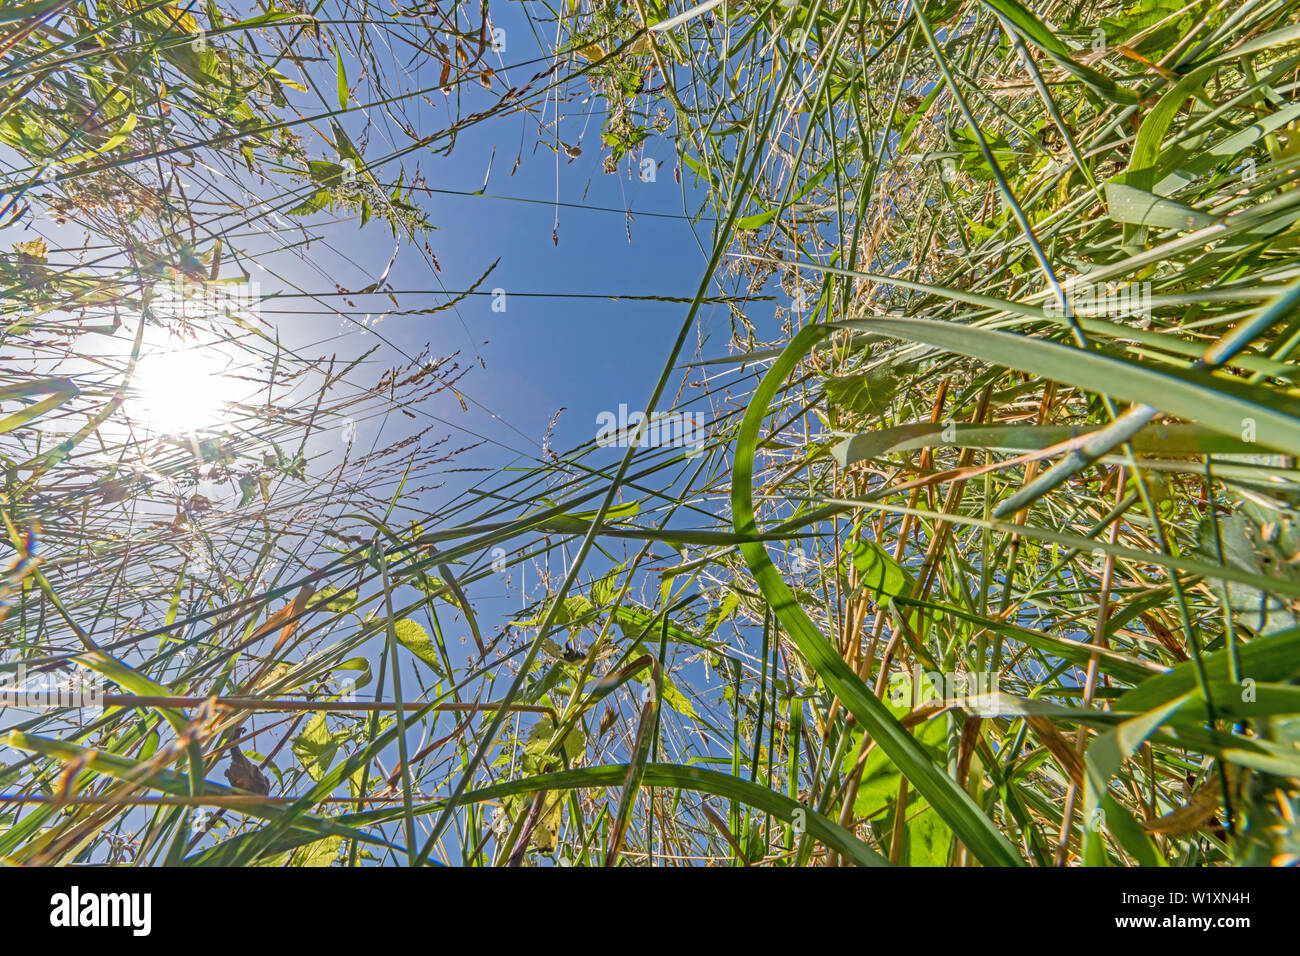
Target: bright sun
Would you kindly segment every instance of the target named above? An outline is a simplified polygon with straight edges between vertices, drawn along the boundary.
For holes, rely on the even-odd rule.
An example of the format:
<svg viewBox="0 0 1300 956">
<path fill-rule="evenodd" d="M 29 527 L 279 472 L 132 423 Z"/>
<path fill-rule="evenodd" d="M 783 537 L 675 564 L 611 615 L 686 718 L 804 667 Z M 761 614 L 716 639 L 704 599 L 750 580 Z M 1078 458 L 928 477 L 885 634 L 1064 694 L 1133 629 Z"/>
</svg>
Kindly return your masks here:
<svg viewBox="0 0 1300 956">
<path fill-rule="evenodd" d="M 237 382 L 228 375 L 228 363 L 217 349 L 189 343 L 172 342 L 172 347 L 153 351 L 139 358 L 132 381 L 132 397 L 129 403 L 132 416 L 155 431 L 165 434 L 190 433 L 222 424 L 228 419 L 228 404 L 234 400 Z"/>
</svg>

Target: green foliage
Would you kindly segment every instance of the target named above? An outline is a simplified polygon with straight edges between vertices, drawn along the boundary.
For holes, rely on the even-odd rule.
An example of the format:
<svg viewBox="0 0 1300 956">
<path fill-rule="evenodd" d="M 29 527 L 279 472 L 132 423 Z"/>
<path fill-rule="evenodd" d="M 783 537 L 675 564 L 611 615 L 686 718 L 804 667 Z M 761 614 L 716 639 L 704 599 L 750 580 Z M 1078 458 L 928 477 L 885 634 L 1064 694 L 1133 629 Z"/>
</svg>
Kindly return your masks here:
<svg viewBox="0 0 1300 956">
<path fill-rule="evenodd" d="M 408 650 L 439 676 L 445 676 L 437 649 L 427 633 L 419 623 L 408 618 L 394 622 L 394 631 L 397 642 Z"/>
<path fill-rule="evenodd" d="M 1235 9 L 1153 0 L 1064 8 L 1042 2 L 714 4 L 581 0 L 526 8 L 558 25 L 550 71 L 523 79 L 488 67 L 488 21 L 479 5 L 274 9 L 242 20 L 206 4 L 75 1 L 56 10 L 0 12 L 4 223 L 23 232 L 0 255 L 6 369 L 0 379 L 0 507 L 11 552 L 0 575 L 0 675 L 70 660 L 103 679 L 114 700 L 91 722 L 57 708 L 21 718 L 0 774 L 17 807 L 0 830 L 0 862 L 299 866 L 393 862 L 798 865 L 1294 865 L 1300 858 L 1300 616 L 1297 192 L 1300 110 L 1288 100 L 1300 52 L 1295 4 L 1274 0 Z M 536 143 L 577 164 L 589 120 L 609 174 L 676 149 L 686 221 L 709 263 L 656 383 L 656 409 L 710 414 L 708 447 L 578 448 L 472 477 L 467 495 L 439 495 L 450 455 L 422 430 L 370 446 L 354 433 L 381 418 L 419 418 L 445 398 L 468 410 L 455 357 L 419 353 L 372 375 L 376 356 L 285 347 L 276 321 L 222 297 L 256 273 L 270 314 L 311 302 L 338 317 L 433 314 L 478 290 L 408 307 L 391 278 L 418 258 L 438 285 L 428 168 L 470 127 L 541 116 Z M 244 389 L 215 424 L 160 433 L 133 410 L 156 336 L 223 355 Z M 381 218 L 398 249 L 362 289 L 345 289 L 332 239 L 370 235 Z M 223 828 L 193 835 L 173 807 L 105 811 L 103 799 L 137 792 L 212 800 Z M 990 676 L 990 693 L 955 692 L 956 681 Z M 257 772 L 280 803 L 248 800 Z M 417 66 L 396 67 L 389 51 L 415 46 Z M 296 257 L 310 247 L 317 276 L 305 279 Z M 242 792 L 213 774 L 226 759 Z M 349 813 L 315 812 L 342 797 Z"/>
</svg>

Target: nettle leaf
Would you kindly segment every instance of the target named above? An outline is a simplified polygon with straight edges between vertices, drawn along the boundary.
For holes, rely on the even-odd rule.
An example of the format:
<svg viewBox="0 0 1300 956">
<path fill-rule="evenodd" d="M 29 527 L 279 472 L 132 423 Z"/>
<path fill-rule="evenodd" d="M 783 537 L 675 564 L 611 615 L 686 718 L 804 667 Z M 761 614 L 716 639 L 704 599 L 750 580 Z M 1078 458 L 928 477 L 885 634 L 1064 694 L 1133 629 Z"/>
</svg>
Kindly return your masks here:
<svg viewBox="0 0 1300 956">
<path fill-rule="evenodd" d="M 318 782 L 326 775 L 342 747 L 351 735 L 346 731 L 330 731 L 325 714 L 321 713 L 314 716 L 308 723 L 304 731 L 293 740 L 292 749 L 295 756 L 311 778 Z"/>
<path fill-rule="evenodd" d="M 547 797 L 546 807 L 541 816 L 541 825 L 534 828 L 532 836 L 532 847 L 540 852 L 549 853 L 555 849 L 557 836 L 562 825 L 567 801 L 562 792 Z"/>
<path fill-rule="evenodd" d="M 948 863 L 953 837 L 952 831 L 922 797 L 911 791 L 904 811 L 906 818 L 898 859 L 903 865 L 922 866 L 942 866 Z M 868 754 L 862 769 L 862 779 L 854 805 L 855 816 L 869 819 L 878 836 L 888 841 L 893 831 L 893 820 L 899 795 L 901 776 L 896 766 L 880 748 L 876 747 Z M 921 724 L 914 732 L 915 739 L 939 763 L 947 760 L 947 720 L 941 715 Z M 886 704 L 895 716 L 901 718 L 910 711 L 911 679 L 902 675 L 891 684 Z M 851 746 L 846 748 L 841 768 L 846 775 L 852 772 L 861 746 L 862 732 L 858 730 L 852 732 Z M 922 687 L 929 688 L 928 681 Z"/>
<path fill-rule="evenodd" d="M 1212 518 L 1203 519 L 1199 526 L 1197 552 L 1215 563 L 1267 577 L 1300 582 L 1300 568 L 1290 562 L 1300 551 L 1300 530 L 1290 517 L 1239 497 L 1236 514 L 1219 517 L 1217 534 Z M 1225 601 L 1240 624 L 1262 636 L 1276 633 L 1296 626 L 1300 621 L 1289 600 L 1282 595 L 1266 592 L 1248 584 L 1215 579 L 1210 582 L 1219 597 Z"/>
<path fill-rule="evenodd" d="M 455 592 L 447 583 L 435 575 L 426 574 L 421 577 L 411 580 L 411 585 L 426 594 L 453 606 L 465 613 L 466 609 Z"/>
<path fill-rule="evenodd" d="M 873 541 L 862 539 L 846 541 L 843 551 L 846 570 L 850 563 L 856 572 L 858 585 L 875 594 L 878 600 L 911 595 L 912 579 L 905 569 L 882 547 Z"/>
<path fill-rule="evenodd" d="M 954 18 L 960 10 L 963 5 L 964 0 L 929 0 L 925 6 L 925 14 L 930 23 L 936 27 Z"/>
<path fill-rule="evenodd" d="M 699 638 L 706 638 L 710 635 L 726 620 L 732 617 L 740 607 L 740 596 L 731 590 L 727 590 L 718 606 L 710 608 L 700 629 Z"/>
<path fill-rule="evenodd" d="M 331 200 L 331 193 L 326 189 L 319 189 L 301 202 L 288 210 L 290 215 L 301 216 L 311 215 L 321 211 L 327 207 Z"/>
<path fill-rule="evenodd" d="M 603 607 L 613 603 L 622 589 L 621 576 L 623 569 L 622 564 L 599 580 L 593 582 L 590 589 L 590 598 L 595 607 Z"/>
<path fill-rule="evenodd" d="M 343 165 L 325 160 L 309 160 L 307 164 L 309 174 L 313 182 L 326 186 L 335 187 L 342 183 Z"/>
<path fill-rule="evenodd" d="M 1109 47 L 1121 44 L 1132 45 L 1149 59 L 1159 62 L 1169 50 L 1184 39 L 1201 18 L 1206 2 L 1186 3 L 1181 0 L 1139 0 L 1135 4 L 1125 9 L 1121 15 L 1103 17 L 1099 21 Z M 1217 23 L 1222 15 L 1211 21 Z"/>
<path fill-rule="evenodd" d="M 365 657 L 355 657 L 343 662 L 336 667 L 340 670 L 360 672 L 358 677 L 352 679 L 352 686 L 353 690 L 361 689 L 372 681 L 372 674 L 369 662 Z"/>
<path fill-rule="evenodd" d="M 13 248 L 14 252 L 32 262 L 45 262 L 48 256 L 48 246 L 43 238 L 38 237 L 32 240 L 14 243 Z"/>
<path fill-rule="evenodd" d="M 394 631 L 397 641 L 428 666 L 440 677 L 444 677 L 445 673 L 436 647 L 423 627 L 417 621 L 407 618 L 395 622 Z"/>
<path fill-rule="evenodd" d="M 325 598 L 324 608 L 328 611 L 335 613 L 347 613 L 355 609 L 358 601 L 358 592 L 354 590 L 343 592 L 336 587 L 327 586 L 320 589 L 316 596 L 316 603 Z"/>
<path fill-rule="evenodd" d="M 701 720 L 690 700 L 684 695 L 668 677 L 664 674 L 662 686 L 662 695 L 664 704 L 683 716 L 696 721 Z"/>
<path fill-rule="evenodd" d="M 953 844 L 953 833 L 933 809 L 921 799 L 917 798 L 914 802 L 910 800 L 906 811 L 907 820 L 903 830 L 899 858 L 900 863 L 915 867 L 948 866 Z"/>
<path fill-rule="evenodd" d="M 548 668 L 540 679 L 530 684 L 523 692 L 520 698 L 521 702 L 528 704 L 536 703 L 549 691 L 558 685 L 561 680 L 566 676 L 566 665 L 557 661 Z M 563 653 L 562 649 L 556 648 L 557 656 Z M 553 646 L 553 642 L 545 642 Z"/>
<path fill-rule="evenodd" d="M 595 612 L 596 608 L 588 598 L 580 595 L 572 595 L 566 597 L 557 609 L 551 624 L 555 627 L 568 626 L 571 632 L 576 634 Z M 544 620 L 552 602 L 548 600 L 541 605 L 536 616 L 530 619 L 513 622 L 520 626 L 540 626 Z"/>
<path fill-rule="evenodd" d="M 546 757 L 546 752 L 556 729 L 554 722 L 550 716 L 542 716 L 530 731 L 524 745 L 524 768 L 531 773 L 545 772 L 554 764 L 559 762 L 555 756 Z M 586 739 L 581 727 L 576 726 L 565 736 L 562 747 L 571 766 L 581 759 L 586 749 Z"/>
<path fill-rule="evenodd" d="M 861 418 L 875 418 L 887 411 L 900 385 L 901 370 L 892 366 L 885 366 L 860 374 L 831 377 L 826 380 L 823 386 L 828 404 L 844 409 Z"/>
<path fill-rule="evenodd" d="M 343 838 L 339 836 L 332 836 L 297 849 L 290 864 L 295 867 L 328 867 L 338 858 L 340 849 L 343 844 Z"/>
<path fill-rule="evenodd" d="M 250 865 L 258 867 L 280 867 L 288 865 L 294 867 L 327 867 L 332 865 L 338 857 L 340 849 L 343 844 L 343 838 L 339 836 L 331 836 L 288 851 L 261 858 Z"/>
<path fill-rule="evenodd" d="M 862 777 L 854 807 L 857 816 L 868 817 L 877 813 L 897 799 L 900 776 L 898 768 L 879 747 L 874 747 L 867 757 L 862 770 Z M 917 742 L 937 760 L 947 762 L 947 731 L 944 718 L 938 717 L 924 722 L 912 733 Z M 890 683 L 885 701 L 889 710 L 900 720 L 911 711 L 911 677 L 900 673 Z M 842 772 L 850 775 L 856 762 L 862 739 L 861 729 L 854 729 L 842 762 Z M 926 693 L 935 692 L 923 678 L 923 687 Z"/>
<path fill-rule="evenodd" d="M 335 146 L 341 158 L 345 160 L 352 160 L 358 171 L 364 166 L 360 152 L 339 123 L 331 119 L 331 127 L 335 137 Z"/>
<path fill-rule="evenodd" d="M 954 144 L 960 153 L 959 165 L 963 172 L 978 180 L 993 181 L 993 172 L 986 162 L 975 135 L 964 128 L 953 129 Z M 998 165 L 1005 174 L 1014 175 L 1020 161 L 1020 153 L 1002 132 L 982 131 L 984 140 Z"/>
<path fill-rule="evenodd" d="M 662 622 L 656 620 L 657 615 L 647 608 L 625 604 L 614 610 L 615 623 L 624 637 L 631 639 L 658 640 L 662 633 Z M 682 627 L 670 622 L 667 628 L 667 635 L 669 640 L 709 649 L 717 649 L 723 646 L 720 642 L 709 641 Z"/>
</svg>

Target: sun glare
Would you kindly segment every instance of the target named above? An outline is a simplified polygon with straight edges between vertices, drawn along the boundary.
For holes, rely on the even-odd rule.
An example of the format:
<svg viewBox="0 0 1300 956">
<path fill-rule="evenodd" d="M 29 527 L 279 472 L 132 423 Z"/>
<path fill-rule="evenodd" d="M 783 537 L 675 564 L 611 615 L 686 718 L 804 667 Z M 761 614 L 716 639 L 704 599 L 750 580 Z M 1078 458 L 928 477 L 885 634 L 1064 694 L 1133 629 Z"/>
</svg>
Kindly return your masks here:
<svg viewBox="0 0 1300 956">
<path fill-rule="evenodd" d="M 227 363 L 223 355 L 214 348 L 185 343 L 151 352 L 139 358 L 133 378 L 130 410 L 137 421 L 162 434 L 190 433 L 222 424 L 227 418 L 237 382 L 229 377 Z"/>
</svg>

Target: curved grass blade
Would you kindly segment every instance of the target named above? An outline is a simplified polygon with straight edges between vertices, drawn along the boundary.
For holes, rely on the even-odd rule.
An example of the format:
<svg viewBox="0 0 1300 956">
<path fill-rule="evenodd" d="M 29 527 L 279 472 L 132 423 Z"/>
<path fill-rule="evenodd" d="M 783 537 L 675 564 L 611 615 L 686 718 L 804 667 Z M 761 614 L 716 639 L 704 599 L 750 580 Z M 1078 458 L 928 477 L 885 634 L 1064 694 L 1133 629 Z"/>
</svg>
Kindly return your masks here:
<svg viewBox="0 0 1300 956">
<path fill-rule="evenodd" d="M 749 543 L 739 546 L 765 598 L 800 651 L 834 693 L 973 854 L 985 865 L 1017 866 L 1024 864 L 1016 849 L 958 784 L 943 771 L 854 673 L 806 615 L 761 544 Z M 733 521 L 738 534 L 754 534 L 757 530 L 752 498 L 753 470 L 761 425 L 778 390 L 809 349 L 835 331 L 830 326 L 809 326 L 796 335 L 753 393 L 738 435 L 732 486 Z"/>
</svg>

